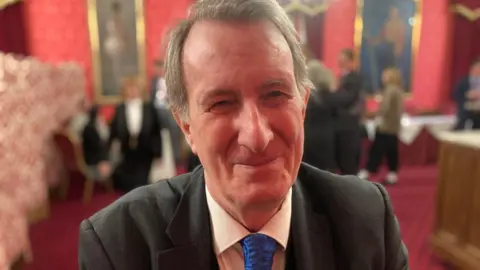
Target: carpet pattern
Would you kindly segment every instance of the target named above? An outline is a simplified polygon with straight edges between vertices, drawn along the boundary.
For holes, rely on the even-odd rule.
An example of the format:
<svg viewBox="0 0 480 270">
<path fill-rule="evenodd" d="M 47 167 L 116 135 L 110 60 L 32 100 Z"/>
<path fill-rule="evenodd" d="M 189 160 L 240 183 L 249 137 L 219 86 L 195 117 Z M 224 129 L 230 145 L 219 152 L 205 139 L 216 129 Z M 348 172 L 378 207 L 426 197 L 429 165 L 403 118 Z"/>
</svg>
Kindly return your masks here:
<svg viewBox="0 0 480 270">
<path fill-rule="evenodd" d="M 445 270 L 450 269 L 431 254 L 428 242 L 428 238 L 431 231 L 434 214 L 434 202 L 437 171 L 435 167 L 420 168 L 405 168 L 399 175 L 399 184 L 388 188 L 396 214 L 399 219 L 403 238 L 409 251 L 410 261 L 410 270 Z M 75 190 L 81 190 L 80 183 L 72 183 L 72 194 L 66 202 L 56 203 L 52 205 L 51 217 L 47 220 L 34 225 L 31 229 L 31 233 L 34 261 L 25 267 L 25 270 L 71 270 L 78 269 L 77 258 L 78 230 L 80 221 L 117 199 L 119 195 L 108 195 L 98 191 L 90 204 L 86 205 L 81 202 L 80 193 L 75 194 Z M 379 181 L 381 178 L 373 178 L 372 181 Z"/>
</svg>

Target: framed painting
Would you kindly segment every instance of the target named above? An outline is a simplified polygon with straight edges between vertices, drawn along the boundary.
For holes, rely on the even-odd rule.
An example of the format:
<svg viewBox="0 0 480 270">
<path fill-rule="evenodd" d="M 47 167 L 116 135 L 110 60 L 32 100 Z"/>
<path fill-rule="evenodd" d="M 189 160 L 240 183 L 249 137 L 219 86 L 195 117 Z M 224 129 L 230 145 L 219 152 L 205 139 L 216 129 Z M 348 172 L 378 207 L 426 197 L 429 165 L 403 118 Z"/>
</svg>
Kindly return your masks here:
<svg viewBox="0 0 480 270">
<path fill-rule="evenodd" d="M 121 99 L 121 90 L 123 78 L 127 76 L 139 76 L 143 88 L 145 85 L 146 68 L 145 57 L 145 33 L 144 10 L 144 0 L 86 0 L 88 4 L 88 21 L 92 55 L 94 94 L 94 101 L 101 104 L 107 104 L 118 103 Z"/>
<path fill-rule="evenodd" d="M 420 38 L 421 20 L 421 0 L 357 0 L 357 16 L 355 24 L 355 43 L 358 54 L 359 52 L 360 68 L 364 82 L 364 89 L 368 94 L 375 95 L 382 89 L 382 73 L 386 68 L 395 67 L 401 71 L 405 91 L 410 92 L 413 75 L 413 70 Z"/>
</svg>

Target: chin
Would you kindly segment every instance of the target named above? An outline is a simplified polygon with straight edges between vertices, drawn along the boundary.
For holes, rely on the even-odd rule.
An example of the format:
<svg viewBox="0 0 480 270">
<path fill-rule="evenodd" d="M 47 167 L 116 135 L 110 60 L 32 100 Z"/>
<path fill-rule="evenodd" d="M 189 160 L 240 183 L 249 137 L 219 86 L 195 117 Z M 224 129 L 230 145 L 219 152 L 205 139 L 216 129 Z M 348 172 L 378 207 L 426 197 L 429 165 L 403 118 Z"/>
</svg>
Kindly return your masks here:
<svg viewBox="0 0 480 270">
<path fill-rule="evenodd" d="M 233 190 L 237 196 L 238 202 L 244 205 L 256 205 L 258 206 L 272 204 L 277 204 L 282 201 L 288 192 L 292 185 L 292 180 L 288 179 L 284 174 L 278 173 L 278 170 L 275 174 L 265 175 L 258 175 L 260 178 L 248 179 L 236 179 L 240 180 L 236 188 Z"/>
</svg>

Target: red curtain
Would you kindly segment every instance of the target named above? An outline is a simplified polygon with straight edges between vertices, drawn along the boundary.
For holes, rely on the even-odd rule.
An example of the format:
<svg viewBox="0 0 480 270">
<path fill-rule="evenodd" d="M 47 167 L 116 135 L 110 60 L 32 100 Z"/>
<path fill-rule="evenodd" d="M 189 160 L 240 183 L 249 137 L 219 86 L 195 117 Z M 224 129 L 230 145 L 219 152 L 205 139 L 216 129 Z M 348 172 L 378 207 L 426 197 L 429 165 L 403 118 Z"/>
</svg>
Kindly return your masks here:
<svg viewBox="0 0 480 270">
<path fill-rule="evenodd" d="M 455 13 L 453 24 L 453 35 L 452 39 L 453 45 L 452 70 L 451 68 L 452 74 L 453 84 L 468 74 L 471 63 L 480 57 L 480 18 L 474 21 L 471 21 L 461 14 Z M 452 0 L 450 4 L 461 4 L 472 10 L 479 9 L 480 7 L 480 0 Z"/>
<path fill-rule="evenodd" d="M 3 9 L 0 9 L 0 51 L 8 53 L 13 53 L 25 55 L 28 55 L 28 45 L 26 37 L 25 19 L 24 12 L 24 6 L 23 1 L 15 4 L 10 5 Z"/>
</svg>

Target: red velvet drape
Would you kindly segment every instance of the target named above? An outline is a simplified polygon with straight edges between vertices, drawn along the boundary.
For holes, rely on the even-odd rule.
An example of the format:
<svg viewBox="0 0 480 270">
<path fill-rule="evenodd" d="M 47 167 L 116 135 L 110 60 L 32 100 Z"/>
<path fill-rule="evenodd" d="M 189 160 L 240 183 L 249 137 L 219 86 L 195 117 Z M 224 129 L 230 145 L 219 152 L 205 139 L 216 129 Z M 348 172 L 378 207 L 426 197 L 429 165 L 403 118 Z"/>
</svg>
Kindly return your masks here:
<svg viewBox="0 0 480 270">
<path fill-rule="evenodd" d="M 460 79 L 468 74 L 471 63 L 480 57 L 480 18 L 474 21 L 469 20 L 460 14 L 455 14 L 453 25 L 453 40 L 452 38 L 453 46 L 452 45 L 453 52 L 452 65 L 451 69 L 453 77 L 452 78 L 452 85 Z M 473 10 L 480 8 L 480 0 L 453 0 L 451 4 L 461 4 Z"/>
<path fill-rule="evenodd" d="M 25 55 L 28 55 L 28 45 L 25 25 L 24 6 L 24 2 L 20 2 L 15 4 L 10 5 L 5 8 L 0 10 L 0 51 L 8 53 L 13 53 Z"/>
</svg>

